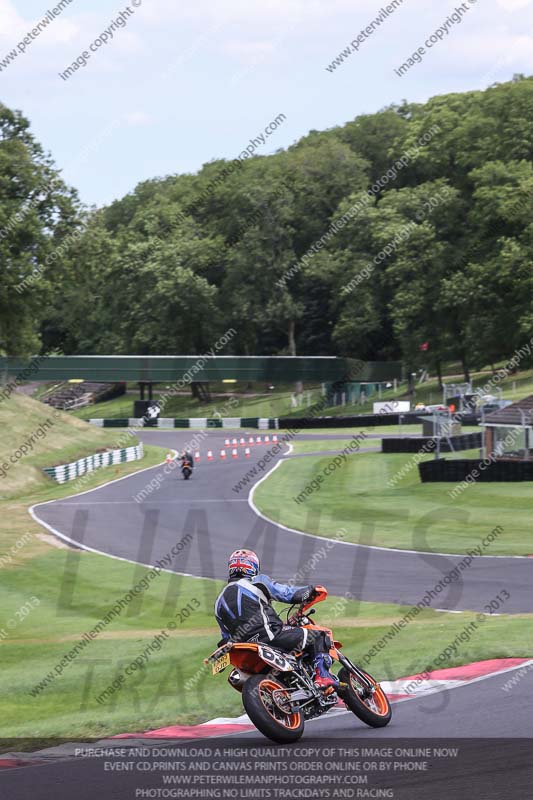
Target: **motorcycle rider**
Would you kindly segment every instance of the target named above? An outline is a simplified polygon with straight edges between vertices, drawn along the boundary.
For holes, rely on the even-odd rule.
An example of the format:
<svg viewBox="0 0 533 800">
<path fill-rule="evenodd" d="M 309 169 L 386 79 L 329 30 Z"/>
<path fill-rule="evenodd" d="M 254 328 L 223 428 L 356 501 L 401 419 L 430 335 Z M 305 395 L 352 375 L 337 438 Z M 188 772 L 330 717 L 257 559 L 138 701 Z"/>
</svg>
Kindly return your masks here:
<svg viewBox="0 0 533 800">
<path fill-rule="evenodd" d="M 193 469 L 194 463 L 192 455 L 189 450 L 184 450 L 181 455 L 181 466 L 182 468 L 186 465 L 190 467 L 191 471 Z"/>
<path fill-rule="evenodd" d="M 254 641 L 272 645 L 280 650 L 306 652 L 314 657 L 314 683 L 321 689 L 338 688 L 339 682 L 329 671 L 332 661 L 329 651 L 331 644 L 327 635 L 322 631 L 316 631 L 284 624 L 272 606 L 272 600 L 288 603 L 301 603 L 313 597 L 316 591 L 313 585 L 295 587 L 275 582 L 269 576 L 259 573 L 260 565 L 258 556 L 252 550 L 238 549 L 231 554 L 228 562 L 229 580 L 215 602 L 215 613 L 222 635 L 222 644 L 227 641 Z"/>
</svg>

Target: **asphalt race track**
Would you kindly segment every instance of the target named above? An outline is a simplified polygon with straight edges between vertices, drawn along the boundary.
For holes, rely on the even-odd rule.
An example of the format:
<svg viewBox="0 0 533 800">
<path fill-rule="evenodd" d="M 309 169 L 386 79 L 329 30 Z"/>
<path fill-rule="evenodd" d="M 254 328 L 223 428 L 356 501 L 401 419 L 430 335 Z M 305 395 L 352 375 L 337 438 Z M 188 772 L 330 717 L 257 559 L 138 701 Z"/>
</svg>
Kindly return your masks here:
<svg viewBox="0 0 533 800">
<path fill-rule="evenodd" d="M 252 458 L 244 459 L 244 448 L 238 447 L 239 457 L 233 461 L 229 447 L 226 463 L 218 457 L 228 433 L 216 429 L 208 432 L 201 446 L 202 459 L 189 482 L 183 481 L 177 469 L 165 475 L 164 466 L 154 467 L 77 496 L 36 506 L 33 515 L 52 531 L 86 548 L 145 565 L 153 565 L 168 554 L 173 546 L 188 534 L 187 541 L 169 568 L 178 573 L 225 579 L 228 554 L 238 547 L 253 547 L 262 558 L 262 569 L 280 581 L 324 583 L 331 594 L 341 596 L 348 592 L 362 600 L 412 604 L 420 602 L 464 557 L 433 553 L 392 550 L 343 543 L 288 530 L 258 515 L 249 501 L 250 489 L 268 474 L 276 460 L 286 456 L 277 456 L 261 471 L 256 464 L 273 445 L 257 445 L 252 448 Z M 512 587 L 511 598 L 505 604 L 505 613 L 533 612 L 532 574 L 533 562 L 527 558 L 482 556 L 474 558 L 459 580 L 431 598 L 431 606 L 441 609 L 481 611 L 503 588 Z M 179 450 L 196 432 L 145 430 L 140 437 L 143 441 Z M 352 435 L 298 434 L 301 439 L 342 439 L 347 443 Z M 413 535 L 417 550 L 425 550 L 425 531 L 418 529 Z M 257 474 L 239 491 L 233 490 L 255 464 Z M 337 529 L 333 520 L 322 519 L 320 528 L 334 537 Z M 134 498 L 152 482 L 154 489 L 139 503 Z M 206 463 L 206 452 L 213 450 L 214 462 Z M 371 544 L 372 530 L 362 532 Z M 229 438 L 245 436 L 243 430 Z"/>
<path fill-rule="evenodd" d="M 478 800 L 507 800 L 531 797 L 532 764 L 531 759 L 531 741 L 524 738 L 531 734 L 530 711 L 524 699 L 533 693 L 533 670 L 521 679 L 520 687 L 506 694 L 500 689 L 507 676 L 496 676 L 452 690 L 393 705 L 393 721 L 384 729 L 374 730 L 365 726 L 349 712 L 335 711 L 323 718 L 308 723 L 303 738 L 297 744 L 288 746 L 292 762 L 305 747 L 309 753 L 319 747 L 340 745 L 354 747 L 459 747 L 460 758 L 436 760 L 428 771 L 374 776 L 373 784 L 392 787 L 395 800 L 448 800 L 452 798 Z M 254 758 L 258 749 L 263 760 L 276 752 L 275 746 L 256 732 L 243 735 L 192 741 L 176 740 L 161 742 L 143 740 L 149 751 L 135 757 L 75 758 L 0 772 L 0 797 L 12 800 L 73 800 L 93 800 L 99 798 L 122 800 L 139 797 L 161 797 L 163 771 L 159 768 L 150 769 L 150 762 L 167 763 L 185 758 L 181 755 L 169 759 L 168 748 L 181 748 L 180 753 L 189 751 L 196 762 L 214 764 L 214 747 L 234 748 L 245 754 L 238 759 Z M 113 771 L 103 765 L 107 762 L 130 761 L 134 765 L 127 771 Z M 114 747 L 133 747 L 142 743 L 138 740 L 106 741 Z M 241 790 L 235 797 L 275 795 L 244 795 Z M 192 796 L 183 788 L 181 797 Z"/>
</svg>

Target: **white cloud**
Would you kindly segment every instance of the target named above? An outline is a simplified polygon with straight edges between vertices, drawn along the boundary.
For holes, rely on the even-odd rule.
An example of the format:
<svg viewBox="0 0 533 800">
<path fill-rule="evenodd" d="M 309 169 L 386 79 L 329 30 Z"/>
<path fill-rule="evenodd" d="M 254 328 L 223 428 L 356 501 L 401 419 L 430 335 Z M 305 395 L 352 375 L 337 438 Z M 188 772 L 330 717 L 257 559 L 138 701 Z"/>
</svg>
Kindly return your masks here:
<svg viewBox="0 0 533 800">
<path fill-rule="evenodd" d="M 21 30 L 24 30 L 25 24 L 23 19 L 18 13 L 10 1 L 11 0 L 0 0 L 0 37 L 5 38 L 16 38 Z"/>
<path fill-rule="evenodd" d="M 135 126 L 142 126 L 150 124 L 155 120 L 149 115 L 142 111 L 134 111 L 128 113 L 124 115 L 124 120 L 128 125 Z"/>
<path fill-rule="evenodd" d="M 243 41 L 233 40 L 224 43 L 223 50 L 229 54 L 235 56 L 239 59 L 247 63 L 251 60 L 255 62 L 263 59 L 275 51 L 275 46 L 274 42 L 268 41 Z"/>
<path fill-rule="evenodd" d="M 101 48 L 101 52 L 105 52 L 111 54 L 115 48 L 120 53 L 137 54 L 144 50 L 145 50 L 143 38 L 135 32 L 121 29 L 115 33 L 113 39 L 108 44 Z"/>
<path fill-rule="evenodd" d="M 528 35 L 520 35 L 508 31 L 500 31 L 471 33 L 467 36 L 451 40 L 448 47 L 444 48 L 447 52 L 442 54 L 450 63 L 454 63 L 462 70 L 473 67 L 486 70 L 488 76 L 499 73 L 503 66 L 516 71 L 526 72 L 533 69 L 533 37 Z"/>
<path fill-rule="evenodd" d="M 497 0 L 498 5 L 506 10 L 511 11 L 519 10 L 528 7 L 532 5 L 532 0 Z"/>
<path fill-rule="evenodd" d="M 305 28 L 318 29 L 318 23 L 334 21 L 335 15 L 348 13 L 356 20 L 360 20 L 363 15 L 374 15 L 379 12 L 377 0 L 358 0 L 356 6 L 352 0 L 258 0 L 252 3 L 248 0 L 197 0 L 193 3 L 177 3 L 173 0 L 153 0 L 146 8 L 145 18 L 154 23 L 159 23 L 163 19 L 170 19 L 202 24 L 223 23 L 226 27 L 241 24 L 248 26 L 259 25 L 263 31 L 278 30 L 297 18 Z"/>
<path fill-rule="evenodd" d="M 11 0 L 0 0 L 0 39 L 9 49 L 13 48 L 42 20 L 46 18 L 46 8 L 41 16 L 28 18 L 22 17 L 15 8 Z M 81 25 L 75 22 L 72 16 L 68 17 L 57 16 L 46 27 L 42 29 L 39 38 L 33 42 L 52 46 L 69 42 L 75 39 L 81 31 Z"/>
</svg>

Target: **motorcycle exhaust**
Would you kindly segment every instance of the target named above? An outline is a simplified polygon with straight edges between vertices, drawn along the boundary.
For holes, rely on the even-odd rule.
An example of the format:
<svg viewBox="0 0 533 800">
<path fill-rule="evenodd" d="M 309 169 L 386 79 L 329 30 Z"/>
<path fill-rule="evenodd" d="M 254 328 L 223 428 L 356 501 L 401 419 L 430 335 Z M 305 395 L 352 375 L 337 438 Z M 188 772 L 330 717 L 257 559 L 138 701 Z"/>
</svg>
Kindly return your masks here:
<svg viewBox="0 0 533 800">
<path fill-rule="evenodd" d="M 246 680 L 247 680 L 251 677 L 251 673 L 247 673 L 236 668 L 234 668 L 231 672 L 228 677 L 228 681 L 232 687 L 242 692 L 242 688 Z"/>
</svg>

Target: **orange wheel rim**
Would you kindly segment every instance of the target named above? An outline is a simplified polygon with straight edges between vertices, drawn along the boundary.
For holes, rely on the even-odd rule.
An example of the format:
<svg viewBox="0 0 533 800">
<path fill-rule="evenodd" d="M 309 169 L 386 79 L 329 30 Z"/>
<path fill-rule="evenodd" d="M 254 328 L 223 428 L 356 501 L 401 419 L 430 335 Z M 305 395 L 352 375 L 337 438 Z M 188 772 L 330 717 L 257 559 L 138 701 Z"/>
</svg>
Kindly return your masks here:
<svg viewBox="0 0 533 800">
<path fill-rule="evenodd" d="M 258 686 L 258 691 L 259 697 L 265 709 L 274 720 L 290 730 L 298 728 L 300 724 L 300 713 L 284 713 L 279 707 L 272 696 L 274 691 L 282 691 L 286 688 L 280 684 L 270 679 L 263 679 Z"/>
</svg>

